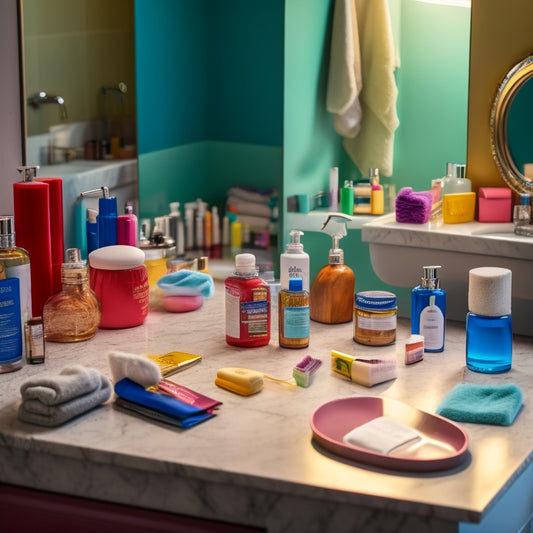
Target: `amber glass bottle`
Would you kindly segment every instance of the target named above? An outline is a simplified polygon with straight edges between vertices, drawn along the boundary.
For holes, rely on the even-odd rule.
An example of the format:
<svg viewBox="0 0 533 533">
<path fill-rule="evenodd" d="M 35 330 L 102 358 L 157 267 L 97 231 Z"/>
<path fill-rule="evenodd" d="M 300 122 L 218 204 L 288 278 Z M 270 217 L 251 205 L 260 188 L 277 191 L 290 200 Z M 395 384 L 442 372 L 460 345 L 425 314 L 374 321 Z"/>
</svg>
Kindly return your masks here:
<svg viewBox="0 0 533 533">
<path fill-rule="evenodd" d="M 45 340 L 55 342 L 75 342 L 87 340 L 95 335 L 99 327 L 101 314 L 99 299 L 89 286 L 89 272 L 86 261 L 81 260 L 80 250 L 76 248 L 67 249 L 66 256 L 67 262 L 63 263 L 61 273 L 62 291 L 50 297 L 46 302 L 43 309 L 43 320 Z"/>
<path fill-rule="evenodd" d="M 278 297 L 279 346 L 287 348 L 304 348 L 309 345 L 310 327 L 309 321 L 310 319 L 309 296 L 308 291 L 303 290 L 303 282 L 302 278 L 289 278 L 289 288 L 280 291 Z"/>
</svg>

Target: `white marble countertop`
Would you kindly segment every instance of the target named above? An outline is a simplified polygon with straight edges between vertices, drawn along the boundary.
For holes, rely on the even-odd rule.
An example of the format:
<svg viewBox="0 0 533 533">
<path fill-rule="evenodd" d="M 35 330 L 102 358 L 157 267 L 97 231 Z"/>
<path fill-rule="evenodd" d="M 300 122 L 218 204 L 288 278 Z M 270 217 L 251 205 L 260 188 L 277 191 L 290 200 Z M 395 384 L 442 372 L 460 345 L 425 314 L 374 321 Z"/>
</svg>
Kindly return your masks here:
<svg viewBox="0 0 533 533">
<path fill-rule="evenodd" d="M 362 241 L 373 243 L 400 245 L 442 250 L 450 249 L 456 252 L 464 252 L 485 255 L 533 260 L 533 237 L 523 236 L 514 234 L 514 223 L 484 223 L 476 221 L 457 224 L 445 224 L 437 217 L 424 224 L 409 224 L 396 222 L 394 213 L 392 213 L 364 223 L 362 227 Z"/>
<path fill-rule="evenodd" d="M 310 348 L 298 351 L 278 348 L 275 309 L 270 346 L 243 350 L 224 344 L 224 287 L 218 282 L 216 293 L 200 310 L 184 314 L 164 313 L 154 292 L 151 296 L 151 310 L 144 325 L 126 330 L 100 330 L 92 340 L 74 344 L 48 344 L 45 365 L 25 365 L 21 371 L 0 375 L 0 482 L 113 502 L 266 528 L 270 531 L 304 531 L 308 532 L 375 531 L 378 524 L 393 531 L 455 531 L 457 522 L 478 522 L 500 502 L 509 488 L 524 473 L 531 475 L 533 428 L 531 377 L 533 370 L 533 340 L 515 337 L 512 370 L 505 374 L 488 376 L 467 371 L 464 364 L 465 338 L 464 324 L 448 323 L 445 352 L 425 355 L 424 361 L 407 367 L 403 363 L 404 344 L 409 335 L 409 322 L 400 318 L 397 345 L 380 348 L 361 346 L 353 342 L 353 324 L 327 325 L 312 322 Z M 450 471 L 415 474 L 376 469 L 334 456 L 313 443 L 309 419 L 316 408 L 334 399 L 362 395 L 376 395 L 399 400 L 432 413 L 446 393 L 459 382 L 492 383 L 512 382 L 523 388 L 525 406 L 511 427 L 462 424 L 469 436 L 469 455 L 464 464 Z M 99 369 L 111 377 L 105 353 L 113 348 L 135 353 L 164 353 L 178 350 L 203 355 L 202 362 L 169 379 L 224 402 L 215 418 L 185 431 L 138 417 L 109 403 L 53 430 L 17 421 L 20 384 L 30 377 L 57 372 L 72 362 Z M 262 392 L 246 398 L 216 387 L 214 380 L 218 368 L 239 365 L 282 378 L 290 378 L 293 366 L 308 354 L 324 360 L 310 388 L 285 389 L 267 382 Z M 400 363 L 398 379 L 369 388 L 347 381 L 329 369 L 331 348 L 351 354 L 396 354 Z"/>
</svg>

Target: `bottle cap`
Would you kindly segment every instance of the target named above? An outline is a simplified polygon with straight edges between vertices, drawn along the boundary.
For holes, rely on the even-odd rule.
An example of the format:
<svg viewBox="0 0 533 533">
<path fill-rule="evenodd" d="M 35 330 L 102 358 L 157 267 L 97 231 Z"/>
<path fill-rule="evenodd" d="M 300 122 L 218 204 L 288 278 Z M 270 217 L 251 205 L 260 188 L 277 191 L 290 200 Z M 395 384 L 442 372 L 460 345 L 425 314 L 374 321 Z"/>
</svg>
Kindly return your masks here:
<svg viewBox="0 0 533 533">
<path fill-rule="evenodd" d="M 235 257 L 235 273 L 245 274 L 256 273 L 255 257 L 253 254 L 247 253 L 237 254 Z"/>
<path fill-rule="evenodd" d="M 522 205 L 530 205 L 530 199 L 531 197 L 529 193 L 520 193 L 519 198 L 519 204 Z"/>
<path fill-rule="evenodd" d="M 495 267 L 480 267 L 469 270 L 468 310 L 473 313 L 484 316 L 501 316 L 511 314 L 511 299 L 512 273 L 510 269 Z"/>
<path fill-rule="evenodd" d="M 362 292 L 356 293 L 355 302 L 356 307 L 365 310 L 379 310 L 383 311 L 396 309 L 397 303 L 396 294 L 386 291 L 364 291 Z"/>
<path fill-rule="evenodd" d="M 15 233 L 14 228 L 14 217 L 9 215 L 5 215 L 7 216 L 0 216 L 0 235 L 11 235 Z"/>
<path fill-rule="evenodd" d="M 431 289 L 440 288 L 440 282 L 437 276 L 438 270 L 442 266 L 423 266 L 423 276 L 421 279 L 421 284 L 422 288 Z"/>
<path fill-rule="evenodd" d="M 302 278 L 294 277 L 296 278 L 289 278 L 289 291 L 302 291 L 303 289 L 303 282 Z"/>
</svg>

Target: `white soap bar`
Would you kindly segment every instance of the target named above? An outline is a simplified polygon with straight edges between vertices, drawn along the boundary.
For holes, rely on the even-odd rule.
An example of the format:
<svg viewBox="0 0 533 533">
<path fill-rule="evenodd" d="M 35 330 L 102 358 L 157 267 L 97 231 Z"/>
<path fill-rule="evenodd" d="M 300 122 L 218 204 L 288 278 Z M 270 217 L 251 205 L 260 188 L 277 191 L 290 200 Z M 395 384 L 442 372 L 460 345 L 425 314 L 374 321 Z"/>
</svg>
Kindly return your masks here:
<svg viewBox="0 0 533 533">
<path fill-rule="evenodd" d="M 417 440 L 421 438 L 420 434 L 414 429 L 384 416 L 374 419 L 364 424 L 353 429 L 343 437 L 343 443 L 362 448 L 383 454 L 388 454 L 396 448 L 409 442 Z"/>
<path fill-rule="evenodd" d="M 93 268 L 103 270 L 127 270 L 138 267 L 144 263 L 145 259 L 145 255 L 143 251 L 137 247 L 125 245 L 113 245 L 96 249 L 90 253 L 88 257 L 90 266 Z"/>
</svg>

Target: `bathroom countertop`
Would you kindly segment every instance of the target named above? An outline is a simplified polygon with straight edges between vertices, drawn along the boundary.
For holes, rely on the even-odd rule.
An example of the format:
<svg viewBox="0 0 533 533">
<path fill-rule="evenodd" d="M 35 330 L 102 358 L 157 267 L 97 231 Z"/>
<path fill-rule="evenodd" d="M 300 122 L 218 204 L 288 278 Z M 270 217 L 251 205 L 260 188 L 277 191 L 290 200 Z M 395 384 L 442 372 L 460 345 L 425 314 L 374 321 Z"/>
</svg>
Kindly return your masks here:
<svg viewBox="0 0 533 533">
<path fill-rule="evenodd" d="M 217 283 L 215 295 L 201 309 L 184 315 L 163 312 L 157 292 L 151 293 L 151 310 L 144 325 L 126 330 L 100 330 L 92 340 L 73 344 L 47 344 L 45 365 L 25 365 L 21 371 L 0 375 L 0 482 L 105 501 L 266 528 L 269 532 L 294 531 L 318 532 L 369 531 L 383 530 L 427 532 L 457 531 L 459 522 L 486 523 L 482 531 L 515 531 L 533 511 L 531 492 L 533 484 L 533 422 L 531 378 L 533 371 L 533 339 L 514 338 L 513 367 L 508 373 L 493 376 L 473 373 L 465 369 L 465 324 L 448 323 L 444 353 L 426 354 L 424 360 L 408 367 L 403 364 L 404 341 L 410 336 L 408 321 L 400 318 L 396 345 L 381 348 L 361 346 L 352 342 L 353 324 L 326 325 L 312 322 L 310 347 L 303 350 L 280 349 L 278 345 L 276 313 L 274 308 L 271 345 L 248 350 L 225 345 L 223 284 Z M 450 470 L 427 473 L 408 473 L 371 467 L 327 453 L 313 442 L 309 419 L 316 408 L 334 399 L 355 396 L 379 396 L 399 400 L 431 413 L 453 386 L 460 382 L 485 383 L 514 383 L 522 388 L 525 406 L 511 427 L 460 424 L 469 435 L 469 452 L 464 463 Z M 50 429 L 19 422 L 16 415 L 20 399 L 19 386 L 28 378 L 57 372 L 73 362 L 98 369 L 111 378 L 105 352 L 114 349 L 135 353 L 193 352 L 203 356 L 203 361 L 169 379 L 224 402 L 216 417 L 186 431 L 138 417 L 115 407 L 112 401 L 58 428 Z M 214 385 L 217 368 L 233 366 L 255 369 L 280 378 L 290 378 L 294 366 L 307 354 L 324 361 L 310 388 L 287 389 L 267 381 L 261 393 L 244 398 Z M 399 378 L 370 388 L 351 382 L 330 370 L 330 349 L 352 354 L 397 355 L 399 363 Z M 506 511 L 503 530 L 494 515 L 503 507 Z"/>
<path fill-rule="evenodd" d="M 442 219 L 421 224 L 409 224 L 396 222 L 394 212 L 365 223 L 362 227 L 362 240 L 371 243 L 398 245 L 441 250 L 448 249 L 458 252 L 466 252 L 476 254 L 533 260 L 533 237 L 515 235 L 513 223 L 483 223 L 475 221 L 457 224 L 442 224 Z"/>
</svg>

